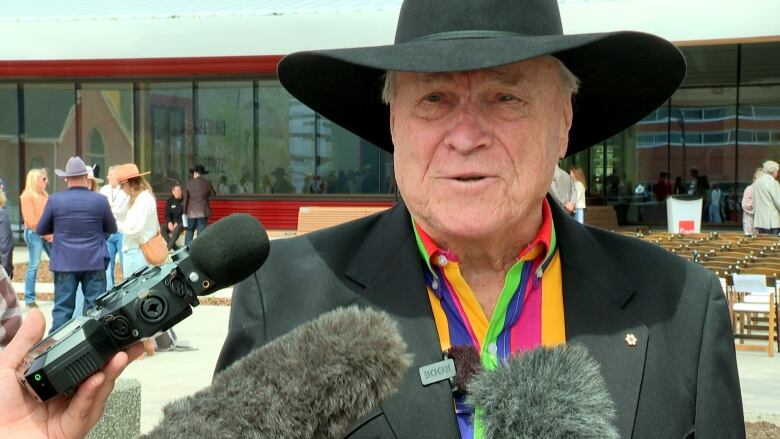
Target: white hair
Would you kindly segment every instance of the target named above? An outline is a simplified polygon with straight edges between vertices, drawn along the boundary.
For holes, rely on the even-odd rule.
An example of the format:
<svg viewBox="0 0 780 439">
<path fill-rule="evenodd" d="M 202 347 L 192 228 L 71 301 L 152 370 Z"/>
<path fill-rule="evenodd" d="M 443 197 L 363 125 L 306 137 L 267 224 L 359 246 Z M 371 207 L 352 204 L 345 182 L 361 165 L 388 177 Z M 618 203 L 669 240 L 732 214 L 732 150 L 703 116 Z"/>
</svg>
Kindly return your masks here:
<svg viewBox="0 0 780 439">
<path fill-rule="evenodd" d="M 577 94 L 580 84 L 580 80 L 557 58 L 553 56 L 546 56 L 548 57 L 554 60 L 554 61 L 558 67 L 561 80 L 561 86 L 564 92 L 570 93 L 573 96 Z M 387 71 L 384 76 L 384 84 L 381 96 L 382 102 L 388 105 L 391 103 L 395 92 L 395 81 L 396 71 Z"/>
<path fill-rule="evenodd" d="M 767 174 L 777 173 L 779 169 L 780 171 L 780 166 L 777 162 L 769 160 L 764 162 L 762 166 L 763 168 L 763 172 Z"/>
</svg>

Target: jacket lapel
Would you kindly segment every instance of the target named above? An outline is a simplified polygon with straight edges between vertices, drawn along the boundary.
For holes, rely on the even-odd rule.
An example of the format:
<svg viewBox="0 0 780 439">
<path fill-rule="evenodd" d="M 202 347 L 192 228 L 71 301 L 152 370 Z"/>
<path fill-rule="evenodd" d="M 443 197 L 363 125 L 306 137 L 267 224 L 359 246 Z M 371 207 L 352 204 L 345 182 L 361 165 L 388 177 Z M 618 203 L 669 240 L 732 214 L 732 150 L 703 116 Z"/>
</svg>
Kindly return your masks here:
<svg viewBox="0 0 780 439">
<path fill-rule="evenodd" d="M 426 291 L 419 254 L 413 233 L 409 213 L 401 202 L 380 218 L 363 245 L 356 254 L 346 272 L 347 276 L 365 288 L 357 303 L 386 311 L 397 321 L 402 335 L 414 357 L 412 363 L 396 393 L 382 404 L 382 409 L 396 437 L 458 437 L 459 433 L 454 413 L 452 395 L 449 384 L 445 381 L 423 387 L 418 372 L 419 368 L 442 360 L 442 354 Z"/>
<path fill-rule="evenodd" d="M 591 355 L 599 364 L 617 411 L 616 423 L 622 437 L 631 437 L 640 391 L 648 342 L 648 330 L 646 326 L 633 318 L 623 309 L 636 291 L 612 261 L 599 242 L 597 235 L 604 232 L 594 232 L 578 223 L 566 214 L 554 201 L 550 199 L 563 267 L 564 310 L 568 343 L 579 343 L 587 347 Z M 612 255 L 612 257 L 632 257 L 632 255 Z"/>
</svg>

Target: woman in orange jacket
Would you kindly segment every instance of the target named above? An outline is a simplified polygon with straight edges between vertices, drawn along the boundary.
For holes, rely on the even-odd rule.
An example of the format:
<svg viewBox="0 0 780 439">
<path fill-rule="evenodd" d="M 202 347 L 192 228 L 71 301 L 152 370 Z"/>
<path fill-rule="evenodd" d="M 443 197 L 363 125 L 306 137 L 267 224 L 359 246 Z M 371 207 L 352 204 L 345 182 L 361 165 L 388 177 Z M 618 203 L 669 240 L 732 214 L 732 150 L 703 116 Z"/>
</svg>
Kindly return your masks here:
<svg viewBox="0 0 780 439">
<path fill-rule="evenodd" d="M 45 251 L 50 256 L 50 243 L 52 239 L 52 235 L 42 236 L 38 235 L 35 230 L 48 200 L 46 189 L 48 185 L 48 172 L 44 169 L 32 169 L 27 173 L 25 188 L 20 197 L 21 209 L 25 227 L 24 238 L 28 248 L 29 260 L 25 280 L 25 304 L 29 307 L 37 307 L 35 288 L 37 273 L 41 256 L 41 251 Z"/>
</svg>

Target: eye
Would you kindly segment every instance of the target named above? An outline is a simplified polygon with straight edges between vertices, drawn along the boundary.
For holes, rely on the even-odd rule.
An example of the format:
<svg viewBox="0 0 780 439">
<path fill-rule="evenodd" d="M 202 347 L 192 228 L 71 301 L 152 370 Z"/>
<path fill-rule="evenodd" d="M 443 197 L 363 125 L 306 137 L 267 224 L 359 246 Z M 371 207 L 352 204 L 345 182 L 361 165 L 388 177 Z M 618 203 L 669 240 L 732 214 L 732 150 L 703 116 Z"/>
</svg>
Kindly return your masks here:
<svg viewBox="0 0 780 439">
<path fill-rule="evenodd" d="M 506 94 L 502 94 L 498 96 L 498 101 L 501 102 L 516 102 L 520 100 L 516 97 L 511 95 Z"/>
<path fill-rule="evenodd" d="M 429 94 L 423 98 L 424 101 L 430 103 L 436 103 L 441 102 L 443 98 L 440 94 Z"/>
</svg>

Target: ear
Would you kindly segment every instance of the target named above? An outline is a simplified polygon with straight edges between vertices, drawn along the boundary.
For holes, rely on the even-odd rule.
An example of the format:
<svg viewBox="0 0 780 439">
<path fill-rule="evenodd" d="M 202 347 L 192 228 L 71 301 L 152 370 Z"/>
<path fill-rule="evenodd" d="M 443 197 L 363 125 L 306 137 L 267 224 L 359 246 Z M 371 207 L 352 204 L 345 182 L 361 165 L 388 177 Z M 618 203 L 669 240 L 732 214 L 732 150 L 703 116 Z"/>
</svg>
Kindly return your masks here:
<svg viewBox="0 0 780 439">
<path fill-rule="evenodd" d="M 569 136 L 569 132 L 572 125 L 573 115 L 572 96 L 570 92 L 567 92 L 567 97 L 563 98 L 562 113 L 563 120 L 559 128 L 560 129 L 558 139 L 558 157 L 561 158 L 565 157 L 568 148 Z"/>
<path fill-rule="evenodd" d="M 389 105 L 389 126 L 391 134 L 391 141 L 394 145 L 395 144 L 394 137 L 394 125 L 395 117 L 393 109 L 393 106 L 392 101 Z"/>
</svg>

